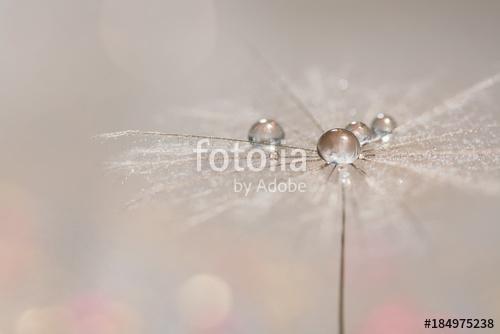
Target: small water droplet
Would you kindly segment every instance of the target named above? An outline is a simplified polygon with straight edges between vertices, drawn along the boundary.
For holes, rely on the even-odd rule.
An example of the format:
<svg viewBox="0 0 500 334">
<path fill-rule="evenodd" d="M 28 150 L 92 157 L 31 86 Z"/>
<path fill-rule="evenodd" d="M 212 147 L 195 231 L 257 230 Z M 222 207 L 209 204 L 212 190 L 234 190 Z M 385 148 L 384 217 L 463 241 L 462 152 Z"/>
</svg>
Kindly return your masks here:
<svg viewBox="0 0 500 334">
<path fill-rule="evenodd" d="M 285 137 L 284 131 L 277 121 L 264 118 L 254 124 L 250 129 L 248 134 L 248 138 L 252 143 L 266 145 L 279 145 Z"/>
<path fill-rule="evenodd" d="M 395 129 L 397 125 L 395 121 L 392 117 L 382 113 L 379 113 L 373 121 L 372 124 L 372 128 L 376 136 L 381 139 L 385 142 L 390 138 L 390 136 Z"/>
<path fill-rule="evenodd" d="M 356 136 L 359 141 L 361 145 L 363 145 L 369 142 L 374 136 L 373 132 L 370 127 L 369 127 L 365 124 L 362 122 L 352 122 L 346 126 L 346 129 L 350 131 Z"/>
</svg>

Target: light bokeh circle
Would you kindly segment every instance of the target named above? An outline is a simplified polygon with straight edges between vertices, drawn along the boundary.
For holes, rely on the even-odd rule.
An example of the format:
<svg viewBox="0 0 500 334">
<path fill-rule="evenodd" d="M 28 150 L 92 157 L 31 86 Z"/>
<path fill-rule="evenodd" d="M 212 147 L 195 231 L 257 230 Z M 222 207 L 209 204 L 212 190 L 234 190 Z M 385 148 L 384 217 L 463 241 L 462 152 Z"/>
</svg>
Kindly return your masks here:
<svg viewBox="0 0 500 334">
<path fill-rule="evenodd" d="M 183 322 L 186 327 L 198 329 L 208 329 L 222 325 L 229 315 L 233 305 L 233 297 L 232 290 L 226 281 L 217 276 L 208 274 L 200 274 L 192 276 L 183 283 L 178 293 L 178 305 L 180 314 Z"/>
</svg>

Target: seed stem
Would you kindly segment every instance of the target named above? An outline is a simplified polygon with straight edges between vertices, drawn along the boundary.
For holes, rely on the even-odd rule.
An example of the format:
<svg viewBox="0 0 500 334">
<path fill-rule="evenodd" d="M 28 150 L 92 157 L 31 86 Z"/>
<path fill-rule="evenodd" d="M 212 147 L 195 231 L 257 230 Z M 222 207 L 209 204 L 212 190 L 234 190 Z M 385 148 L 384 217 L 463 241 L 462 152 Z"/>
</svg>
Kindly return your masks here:
<svg viewBox="0 0 500 334">
<path fill-rule="evenodd" d="M 346 214 L 346 206 L 345 185 L 341 182 L 341 224 L 340 247 L 340 260 L 339 277 L 339 281 L 338 314 L 338 334 L 344 334 L 344 296 L 345 268 L 345 236 Z"/>
</svg>

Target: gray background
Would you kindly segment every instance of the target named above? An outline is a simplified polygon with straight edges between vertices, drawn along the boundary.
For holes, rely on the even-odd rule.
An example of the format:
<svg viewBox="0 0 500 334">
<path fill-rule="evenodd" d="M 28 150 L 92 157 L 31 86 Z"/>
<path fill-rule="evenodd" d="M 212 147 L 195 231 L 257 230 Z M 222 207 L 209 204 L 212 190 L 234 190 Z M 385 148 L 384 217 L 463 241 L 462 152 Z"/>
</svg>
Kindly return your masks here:
<svg viewBox="0 0 500 334">
<path fill-rule="evenodd" d="M 361 74 L 373 88 L 389 83 L 403 86 L 438 76 L 443 82 L 429 95 L 444 97 L 500 70 L 500 1 L 314 1 L 104 0 L 0 0 L 0 333 L 330 333 L 336 329 L 336 269 L 326 251 L 296 251 L 287 237 L 262 233 L 243 237 L 237 227 L 213 227 L 187 234 L 180 233 L 181 222 L 169 222 L 169 213 L 158 209 L 122 210 L 122 203 L 132 196 L 101 168 L 111 152 L 90 138 L 98 133 L 131 128 L 194 133 L 204 126 L 171 111 L 175 107 L 191 107 L 222 98 L 254 99 L 269 93 L 269 85 L 263 82 L 262 70 L 250 54 L 247 44 L 258 48 L 291 79 L 299 77 L 312 65 L 331 72 L 346 68 Z M 437 317 L 500 318 L 500 273 L 498 269 L 498 198 L 441 189 L 411 205 L 429 227 L 434 247 L 419 252 L 397 253 L 386 257 L 353 263 L 347 286 L 347 324 L 350 333 L 423 333 L 423 319 Z M 207 304 L 224 318 L 216 328 L 197 328 L 196 311 L 182 310 L 179 292 L 190 277 L 207 273 L 218 284 Z M 223 298 L 227 288 L 232 292 L 232 304 Z M 500 120 L 498 108 L 490 111 Z"/>
</svg>

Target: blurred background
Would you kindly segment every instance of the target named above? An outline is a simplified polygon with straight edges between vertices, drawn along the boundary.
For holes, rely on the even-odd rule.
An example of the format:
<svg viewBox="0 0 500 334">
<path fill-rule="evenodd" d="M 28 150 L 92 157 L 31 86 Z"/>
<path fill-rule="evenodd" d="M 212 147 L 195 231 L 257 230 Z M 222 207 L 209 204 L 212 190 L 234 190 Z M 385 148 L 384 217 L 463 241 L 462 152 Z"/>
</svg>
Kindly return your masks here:
<svg viewBox="0 0 500 334">
<path fill-rule="evenodd" d="M 237 226 L 211 227 L 182 234 L 180 224 L 159 208 L 123 209 L 123 202 L 132 195 L 104 170 L 102 164 L 112 153 L 91 138 L 99 133 L 128 129 L 141 129 L 210 134 L 210 126 L 186 119 L 176 108 L 192 107 L 220 99 L 244 99 L 250 101 L 270 93 L 262 69 L 249 50 L 249 45 L 258 49 L 290 79 L 299 78 L 310 66 L 331 72 L 346 70 L 360 73 L 374 89 L 390 84 L 404 87 L 436 76 L 442 79 L 431 96 L 445 97 L 500 70 L 500 1 L 461 1 L 189 0 L 0 0 L 0 334 L 223 333 L 329 333 L 336 332 L 336 267 L 326 251 L 296 251 L 287 237 L 267 234 L 243 235 Z M 433 241 L 433 250 L 398 254 L 352 263 L 347 284 L 347 326 L 349 333 L 424 334 L 423 319 L 436 317 L 500 318 L 498 198 L 440 189 L 431 197 L 412 204 L 412 209 L 428 224 Z M 490 111 L 500 120 L 499 108 Z M 226 120 L 239 117 L 237 109 Z M 211 115 L 203 114 L 201 123 Z"/>
</svg>

